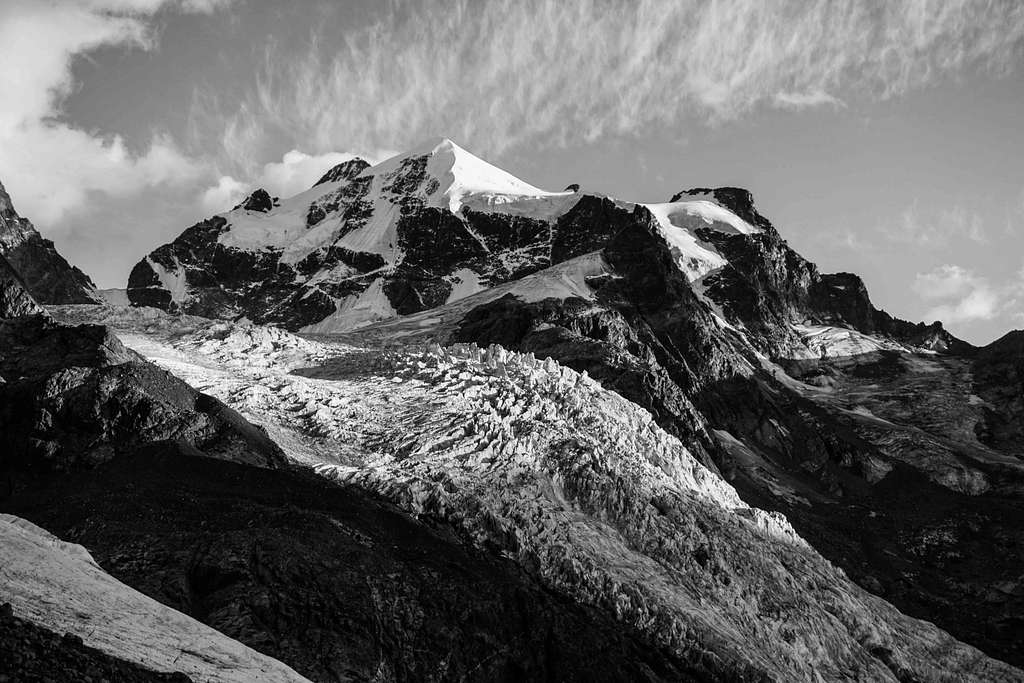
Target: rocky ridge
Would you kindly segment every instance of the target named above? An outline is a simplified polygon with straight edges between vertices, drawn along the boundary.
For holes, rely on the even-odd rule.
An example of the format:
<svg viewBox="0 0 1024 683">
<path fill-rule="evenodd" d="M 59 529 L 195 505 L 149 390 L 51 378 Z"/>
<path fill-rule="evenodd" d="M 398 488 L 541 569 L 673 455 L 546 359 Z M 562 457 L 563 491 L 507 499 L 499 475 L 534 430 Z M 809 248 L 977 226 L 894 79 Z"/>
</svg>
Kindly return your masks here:
<svg viewBox="0 0 1024 683">
<path fill-rule="evenodd" d="M 29 220 L 18 215 L 5 188 L 0 183 L 0 253 L 23 281 L 28 292 L 41 304 L 74 304 L 97 303 L 99 299 L 95 292 L 95 286 L 89 278 L 78 269 L 72 266 L 56 251 L 53 242 L 42 237 Z"/>
</svg>

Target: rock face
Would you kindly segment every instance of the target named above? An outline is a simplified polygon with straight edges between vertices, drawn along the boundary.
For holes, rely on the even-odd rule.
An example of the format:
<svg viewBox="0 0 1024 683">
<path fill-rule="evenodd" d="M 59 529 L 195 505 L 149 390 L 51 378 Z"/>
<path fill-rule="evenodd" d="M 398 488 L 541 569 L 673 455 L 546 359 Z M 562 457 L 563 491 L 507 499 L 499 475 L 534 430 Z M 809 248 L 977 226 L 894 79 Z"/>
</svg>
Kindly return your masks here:
<svg viewBox="0 0 1024 683">
<path fill-rule="evenodd" d="M 0 319 L 13 318 L 28 315 L 42 314 L 44 312 L 28 292 L 22 280 L 5 259 L 0 255 Z"/>
<path fill-rule="evenodd" d="M 215 399 L 195 391 L 185 383 L 124 347 L 108 328 L 100 325 L 65 325 L 54 321 L 25 294 L 16 280 L 7 281 L 4 298 L 27 304 L 7 308 L 0 324 L 0 469 L 8 473 L 7 486 L 17 486 L 22 474 L 66 470 L 99 463 L 142 443 L 170 439 L 193 444 L 211 455 L 269 466 L 284 464 L 284 453 L 258 428 L 248 423 L 237 413 Z"/>
<path fill-rule="evenodd" d="M 975 393 L 988 403 L 984 408 L 984 420 L 977 425 L 978 440 L 996 449 L 1011 453 L 1024 460 L 1024 330 L 1010 333 L 978 351 L 972 366 Z"/>
<path fill-rule="evenodd" d="M 5 189 L 0 184 L 0 256 L 4 257 L 22 280 L 30 293 L 40 304 L 61 304 L 94 303 L 98 301 L 94 284 L 84 273 L 69 264 L 56 250 L 52 242 L 43 238 L 28 220 L 18 215 Z"/>
</svg>

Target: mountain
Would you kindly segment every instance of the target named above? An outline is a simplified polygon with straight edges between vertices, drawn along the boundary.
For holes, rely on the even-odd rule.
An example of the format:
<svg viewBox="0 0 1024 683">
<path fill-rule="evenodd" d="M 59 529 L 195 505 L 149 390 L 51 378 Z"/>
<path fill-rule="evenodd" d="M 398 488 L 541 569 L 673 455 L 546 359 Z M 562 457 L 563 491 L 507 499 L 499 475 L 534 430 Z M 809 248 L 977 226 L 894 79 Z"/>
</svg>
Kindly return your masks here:
<svg viewBox="0 0 1024 683">
<path fill-rule="evenodd" d="M 482 161 L 445 138 L 371 167 L 357 159 L 330 170 L 312 189 L 281 202 L 259 189 L 233 210 L 192 226 L 173 242 L 156 250 L 133 268 L 127 291 L 131 303 L 207 316 L 279 324 L 291 330 L 338 330 L 436 306 L 589 251 L 600 237 L 580 231 L 615 206 L 610 200 L 571 192 L 543 192 Z"/>
<path fill-rule="evenodd" d="M 553 594 L 515 563 L 464 543 L 451 529 L 419 521 L 377 497 L 334 484 L 289 460 L 264 431 L 212 396 L 200 392 L 124 345 L 108 325 L 60 323 L 38 306 L 0 256 L 0 512 L 0 549 L 13 560 L 0 566 L 0 676 L 17 680 L 84 679 L 106 675 L 117 680 L 328 680 L 386 678 L 477 677 L 483 679 L 686 679 L 692 666 L 600 610 Z M 254 332 L 270 352 L 276 331 Z"/>
<path fill-rule="evenodd" d="M 861 279 L 850 273 L 825 274 L 793 250 L 745 189 L 725 187 L 683 190 L 661 204 L 640 204 L 578 191 L 545 192 L 507 175 L 446 140 L 430 143 L 374 167 L 356 161 L 336 167 L 308 192 L 280 202 L 268 196 L 216 218 L 217 231 L 191 229 L 137 266 L 127 293 L 132 302 L 215 317 L 266 322 L 311 332 L 330 332 L 357 346 L 476 343 L 548 357 L 589 376 L 649 412 L 664 431 L 682 441 L 703 466 L 729 480 L 748 504 L 785 513 L 799 534 L 863 586 L 1001 657 L 1024 663 L 1016 633 L 1024 594 L 1012 558 L 1024 553 L 1024 468 L 1015 450 L 1022 423 L 1020 386 L 1012 369 L 1020 357 L 1012 343 L 981 351 L 952 336 L 939 324 L 910 323 L 875 308 Z M 232 265 L 256 259 L 265 265 L 260 274 Z M 993 559 L 985 547 L 1004 548 Z M 340 268 L 327 254 L 347 259 Z"/>
<path fill-rule="evenodd" d="M 0 510 L 84 547 L 111 578 L 313 680 L 1019 680 L 1024 467 L 1009 446 L 1019 422 L 1016 341 L 976 350 L 936 325 L 903 322 L 874 307 L 861 281 L 853 274 L 824 274 L 792 250 L 744 189 L 697 187 L 658 204 L 638 204 L 582 191 L 539 191 L 442 139 L 372 167 L 356 159 L 329 170 L 311 190 L 286 200 L 258 190 L 233 210 L 202 222 L 137 264 L 126 292 L 132 304 L 34 306 L 15 276 L 2 279 L 11 315 L 0 327 Z M 13 616 L 43 642 L 64 628 L 29 610 L 34 595 L 0 572 L 3 590 L 19 585 Z M 68 630 L 102 651 L 89 626 L 114 619 L 100 607 L 71 613 Z M 162 673 L 154 662 L 107 649 L 106 655 Z"/>
<path fill-rule="evenodd" d="M 75 304 L 96 303 L 95 285 L 84 273 L 69 264 L 56 250 L 52 241 L 43 238 L 28 220 L 18 215 L 5 188 L 0 183 L 0 256 L 4 257 L 23 281 L 27 289 L 37 301 L 43 304 Z"/>
</svg>

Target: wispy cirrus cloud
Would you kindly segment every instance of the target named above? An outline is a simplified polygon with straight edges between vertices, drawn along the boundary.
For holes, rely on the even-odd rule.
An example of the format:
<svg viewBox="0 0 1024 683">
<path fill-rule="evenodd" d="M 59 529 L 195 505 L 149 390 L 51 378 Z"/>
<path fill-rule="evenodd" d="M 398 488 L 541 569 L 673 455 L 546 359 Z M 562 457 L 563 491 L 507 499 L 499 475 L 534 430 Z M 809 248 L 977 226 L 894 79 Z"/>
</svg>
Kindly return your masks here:
<svg viewBox="0 0 1024 683">
<path fill-rule="evenodd" d="M 951 244 L 971 242 L 978 244 L 987 244 L 990 238 L 981 214 L 960 203 L 944 204 L 939 206 L 923 207 L 915 201 L 900 214 L 898 221 L 878 227 L 878 232 L 891 243 L 906 244 L 924 248 L 939 249 L 947 247 Z"/>
<path fill-rule="evenodd" d="M 350 31 L 315 34 L 305 54 L 289 54 L 269 42 L 258 78 L 243 102 L 218 102 L 207 93 L 197 98 L 197 115 L 228 122 L 201 142 L 206 147 L 223 136 L 223 152 L 233 160 L 250 163 L 254 142 L 280 130 L 315 148 L 403 146 L 421 137 L 445 133 L 489 154 L 525 144 L 570 144 L 610 134 L 635 134 L 651 127 L 679 127 L 691 119 L 714 123 L 741 117 L 758 107 L 801 108 L 838 105 L 855 98 L 887 99 L 975 69 L 998 76 L 1015 70 L 1024 54 L 1024 4 L 1013 1 L 967 0 L 838 3 L 827 0 L 763 3 L 740 1 L 701 2 L 589 0 L 393 1 L 376 5 L 371 21 Z"/>
<path fill-rule="evenodd" d="M 1024 298 L 1024 267 L 1009 281 L 996 282 L 969 269 L 957 265 L 945 264 L 924 273 L 918 273 L 912 286 L 915 292 L 932 306 L 925 315 L 926 321 L 939 320 L 947 323 L 960 324 L 967 322 L 992 319 L 1002 315 L 1022 319 L 1020 304 Z"/>
</svg>

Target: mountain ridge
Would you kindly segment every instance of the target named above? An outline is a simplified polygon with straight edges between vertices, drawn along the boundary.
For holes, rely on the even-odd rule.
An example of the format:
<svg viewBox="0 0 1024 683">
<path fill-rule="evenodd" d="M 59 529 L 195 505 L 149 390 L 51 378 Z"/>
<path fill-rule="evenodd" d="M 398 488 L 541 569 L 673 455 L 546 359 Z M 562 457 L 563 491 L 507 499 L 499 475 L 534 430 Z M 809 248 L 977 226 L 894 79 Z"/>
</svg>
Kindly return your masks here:
<svg viewBox="0 0 1024 683">
<path fill-rule="evenodd" d="M 42 304 L 91 304 L 100 301 L 95 286 L 89 277 L 77 268 L 69 264 L 57 251 L 52 241 L 42 237 L 29 220 L 20 216 L 15 210 L 11 198 L 0 182 L 0 253 L 25 283 L 27 291 Z"/>
</svg>

